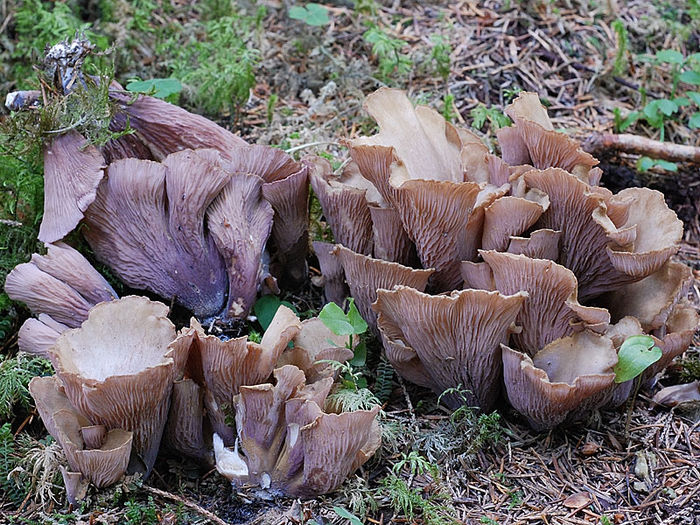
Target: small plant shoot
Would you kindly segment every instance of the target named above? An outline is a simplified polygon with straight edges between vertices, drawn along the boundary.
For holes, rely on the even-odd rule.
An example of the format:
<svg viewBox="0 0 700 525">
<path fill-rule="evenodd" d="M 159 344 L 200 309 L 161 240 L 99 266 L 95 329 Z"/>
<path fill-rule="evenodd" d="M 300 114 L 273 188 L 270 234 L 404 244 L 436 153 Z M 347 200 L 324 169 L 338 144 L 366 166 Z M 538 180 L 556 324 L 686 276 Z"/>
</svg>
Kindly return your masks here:
<svg viewBox="0 0 700 525">
<path fill-rule="evenodd" d="M 368 328 L 366 321 L 362 318 L 357 308 L 354 303 L 354 299 L 350 298 L 348 311 L 347 315 L 336 303 L 332 302 L 325 305 L 318 316 L 327 328 L 337 335 L 349 337 L 346 347 L 352 350 L 353 336 L 362 334 L 366 332 Z M 354 366 L 364 366 L 366 359 L 366 347 L 364 342 L 357 345 L 354 349 L 354 357 L 349 363 Z"/>
<path fill-rule="evenodd" d="M 640 335 L 628 337 L 622 345 L 618 354 L 618 363 L 614 368 L 615 376 L 615 383 L 622 383 L 634 379 L 642 373 L 650 366 L 659 360 L 662 355 L 661 349 L 655 345 L 653 340 L 650 336 Z"/>
</svg>

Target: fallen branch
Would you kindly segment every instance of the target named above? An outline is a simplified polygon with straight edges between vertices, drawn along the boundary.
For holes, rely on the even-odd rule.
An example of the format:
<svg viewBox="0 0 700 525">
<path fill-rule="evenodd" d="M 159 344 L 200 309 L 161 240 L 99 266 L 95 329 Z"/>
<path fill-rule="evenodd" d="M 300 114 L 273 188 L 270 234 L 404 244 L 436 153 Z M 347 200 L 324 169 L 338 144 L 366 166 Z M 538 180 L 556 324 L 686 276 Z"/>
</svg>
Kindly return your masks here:
<svg viewBox="0 0 700 525">
<path fill-rule="evenodd" d="M 141 487 L 146 491 L 163 498 L 183 504 L 186 507 L 192 510 L 198 514 L 205 517 L 215 524 L 218 525 L 228 525 L 226 522 L 211 512 L 205 509 L 193 502 L 174 494 L 145 485 Z"/>
<path fill-rule="evenodd" d="M 647 156 L 656 159 L 661 159 L 676 162 L 687 162 L 700 164 L 700 148 L 692 146 L 663 142 L 630 134 L 593 133 L 581 146 L 585 151 L 594 155 L 599 155 L 609 152 L 610 150 Z"/>
</svg>

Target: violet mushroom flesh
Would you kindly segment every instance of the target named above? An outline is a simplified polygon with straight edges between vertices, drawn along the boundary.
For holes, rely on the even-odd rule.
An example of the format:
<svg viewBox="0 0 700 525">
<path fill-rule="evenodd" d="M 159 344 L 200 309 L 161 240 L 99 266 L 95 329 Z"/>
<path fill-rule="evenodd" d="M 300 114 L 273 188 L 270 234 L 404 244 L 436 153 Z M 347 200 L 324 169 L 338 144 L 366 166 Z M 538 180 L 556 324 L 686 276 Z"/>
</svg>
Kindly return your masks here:
<svg viewBox="0 0 700 525">
<path fill-rule="evenodd" d="M 332 383 L 331 379 L 305 386 L 305 374 L 295 367 L 288 365 L 275 370 L 276 383 L 242 387 L 236 402 L 236 421 L 243 458 L 236 448 L 232 451 L 224 448 L 215 436 L 215 447 L 218 471 L 237 485 L 249 483 L 292 497 L 310 497 L 330 492 L 339 486 L 349 474 L 369 459 L 380 445 L 380 431 L 375 418 L 379 408 L 336 414 L 325 414 L 320 407 L 328 394 Z"/>
</svg>

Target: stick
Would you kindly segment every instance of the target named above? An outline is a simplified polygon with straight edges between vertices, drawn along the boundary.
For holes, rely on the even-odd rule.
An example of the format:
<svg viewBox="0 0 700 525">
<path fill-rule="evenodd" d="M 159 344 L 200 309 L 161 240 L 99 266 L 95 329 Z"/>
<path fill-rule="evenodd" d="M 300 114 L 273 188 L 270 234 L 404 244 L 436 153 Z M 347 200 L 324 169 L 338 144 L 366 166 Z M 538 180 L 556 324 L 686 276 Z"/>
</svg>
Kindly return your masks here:
<svg viewBox="0 0 700 525">
<path fill-rule="evenodd" d="M 692 146 L 663 142 L 630 134 L 593 133 L 581 146 L 585 151 L 594 155 L 604 153 L 611 150 L 648 156 L 655 159 L 661 159 L 676 162 L 687 162 L 700 164 L 700 148 Z"/>
<path fill-rule="evenodd" d="M 141 487 L 148 492 L 161 497 L 180 503 L 208 519 L 212 522 L 218 525 L 229 525 L 229 524 L 211 512 L 201 507 L 195 503 L 179 496 L 168 492 L 145 485 Z"/>
</svg>

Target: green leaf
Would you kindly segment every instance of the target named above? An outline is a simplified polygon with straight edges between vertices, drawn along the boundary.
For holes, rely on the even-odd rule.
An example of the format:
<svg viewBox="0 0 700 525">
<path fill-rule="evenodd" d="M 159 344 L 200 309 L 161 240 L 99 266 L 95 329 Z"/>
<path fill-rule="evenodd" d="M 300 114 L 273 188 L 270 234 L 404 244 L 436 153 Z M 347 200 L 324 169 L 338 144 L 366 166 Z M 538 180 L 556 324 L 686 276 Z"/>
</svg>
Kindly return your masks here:
<svg viewBox="0 0 700 525">
<path fill-rule="evenodd" d="M 676 50 L 664 49 L 656 53 L 656 59 L 661 62 L 666 63 L 677 64 L 679 65 L 684 63 L 684 58 L 683 54 Z"/>
<path fill-rule="evenodd" d="M 283 305 L 291 309 L 294 313 L 298 314 L 296 308 L 289 302 L 280 300 L 276 295 L 266 295 L 259 298 L 253 306 L 253 311 L 258 319 L 258 322 L 264 330 L 267 330 L 279 307 L 279 306 Z"/>
<path fill-rule="evenodd" d="M 353 326 L 348 319 L 347 315 L 343 311 L 336 303 L 332 302 L 325 305 L 318 316 L 327 328 L 329 328 L 334 334 L 342 336 L 347 335 L 354 335 L 355 331 Z"/>
<path fill-rule="evenodd" d="M 628 337 L 622 345 L 618 353 L 618 364 L 614 367 L 615 377 L 615 383 L 622 383 L 634 379 L 650 366 L 661 358 L 662 352 L 660 348 L 654 345 L 654 341 L 650 336 L 642 335 Z"/>
<path fill-rule="evenodd" d="M 289 9 L 289 17 L 293 19 L 300 20 L 308 25 L 315 26 L 321 26 L 328 25 L 330 21 L 328 14 L 328 9 L 322 5 L 314 3 L 310 3 L 305 6 L 294 6 Z"/>
<path fill-rule="evenodd" d="M 354 302 L 353 297 L 349 301 L 349 307 L 347 317 L 348 320 L 353 327 L 355 335 L 361 334 L 367 331 L 368 327 L 367 323 L 361 316 Z"/>
<path fill-rule="evenodd" d="M 347 519 L 351 525 L 363 525 L 363 522 L 359 518 L 342 507 L 334 506 L 333 510 L 339 517 Z"/>
<path fill-rule="evenodd" d="M 700 85 L 700 72 L 692 70 L 688 70 L 683 72 L 679 77 L 681 81 L 689 84 L 696 85 Z"/>
<path fill-rule="evenodd" d="M 679 108 L 678 104 L 671 100 L 665 99 L 660 99 L 658 102 L 658 106 L 660 110 L 664 115 L 669 116 L 676 112 Z"/>
<path fill-rule="evenodd" d="M 166 78 L 164 79 L 153 79 L 141 81 L 132 81 L 127 84 L 126 89 L 131 92 L 148 94 L 161 99 L 166 99 L 181 92 L 182 90 L 182 85 L 179 80 L 172 78 Z"/>
<path fill-rule="evenodd" d="M 686 96 L 691 100 L 697 105 L 700 106 L 700 92 L 695 91 L 697 92 L 686 92 Z"/>
<path fill-rule="evenodd" d="M 652 168 L 654 165 L 654 160 L 648 157 L 644 156 L 638 159 L 637 164 L 637 169 L 641 172 L 645 172 Z"/>
<path fill-rule="evenodd" d="M 688 98 L 684 97 L 677 97 L 673 99 L 673 101 L 679 108 L 688 106 L 692 103 L 691 102 Z"/>
<path fill-rule="evenodd" d="M 696 112 L 689 118 L 688 122 L 688 126 L 692 129 L 696 129 L 700 128 L 700 112 Z"/>
<path fill-rule="evenodd" d="M 353 358 L 349 362 L 349 364 L 356 367 L 361 367 L 365 365 L 367 356 L 367 350 L 365 342 L 361 342 L 354 348 L 354 354 Z"/>
<path fill-rule="evenodd" d="M 658 159 L 659 160 L 655 160 L 655 166 L 665 170 L 673 172 L 677 172 L 678 168 L 676 164 L 674 162 Z"/>
</svg>

